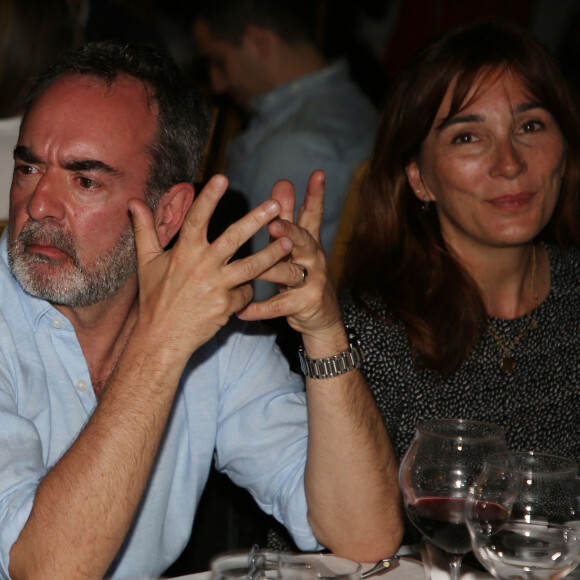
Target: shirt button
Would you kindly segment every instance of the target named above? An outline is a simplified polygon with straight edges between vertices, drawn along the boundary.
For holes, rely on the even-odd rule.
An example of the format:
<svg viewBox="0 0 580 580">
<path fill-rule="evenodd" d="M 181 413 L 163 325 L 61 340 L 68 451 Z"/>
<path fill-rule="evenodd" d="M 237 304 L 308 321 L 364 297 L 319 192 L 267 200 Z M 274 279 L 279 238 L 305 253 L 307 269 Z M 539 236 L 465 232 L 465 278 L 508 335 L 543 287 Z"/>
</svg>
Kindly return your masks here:
<svg viewBox="0 0 580 580">
<path fill-rule="evenodd" d="M 58 329 L 62 328 L 63 324 L 63 323 L 62 319 L 56 317 L 51 320 L 51 322 L 52 326 L 57 329 Z"/>
<path fill-rule="evenodd" d="M 81 379 L 75 383 L 75 385 L 77 390 L 80 391 L 84 391 L 87 389 L 88 385 L 88 384 L 85 380 Z"/>
</svg>

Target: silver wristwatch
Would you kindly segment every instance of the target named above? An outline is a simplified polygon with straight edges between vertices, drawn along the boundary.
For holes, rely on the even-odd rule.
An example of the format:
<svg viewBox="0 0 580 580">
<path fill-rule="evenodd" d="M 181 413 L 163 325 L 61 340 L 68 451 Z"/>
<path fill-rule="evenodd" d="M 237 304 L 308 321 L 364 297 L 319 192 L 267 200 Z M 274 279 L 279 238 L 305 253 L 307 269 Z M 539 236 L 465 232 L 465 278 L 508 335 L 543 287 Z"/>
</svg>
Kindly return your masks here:
<svg viewBox="0 0 580 580">
<path fill-rule="evenodd" d="M 299 346 L 299 356 L 301 369 L 304 375 L 310 378 L 320 379 L 331 378 L 361 367 L 363 360 L 363 356 L 358 338 L 352 329 L 347 328 L 349 344 L 349 350 L 328 358 L 312 359 L 307 357 L 303 346 Z"/>
</svg>

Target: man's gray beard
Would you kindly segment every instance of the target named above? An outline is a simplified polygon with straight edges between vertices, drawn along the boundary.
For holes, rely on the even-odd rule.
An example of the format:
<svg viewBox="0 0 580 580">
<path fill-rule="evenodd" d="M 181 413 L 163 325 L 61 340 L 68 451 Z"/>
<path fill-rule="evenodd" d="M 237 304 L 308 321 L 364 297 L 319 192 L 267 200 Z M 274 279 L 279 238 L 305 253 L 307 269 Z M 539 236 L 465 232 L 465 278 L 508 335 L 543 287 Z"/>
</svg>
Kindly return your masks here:
<svg viewBox="0 0 580 580">
<path fill-rule="evenodd" d="M 10 267 L 13 274 L 27 292 L 55 304 L 71 307 L 86 307 L 101 301 L 115 294 L 137 269 L 137 261 L 133 227 L 129 226 L 112 249 L 89 264 L 83 264 L 78 255 L 72 235 L 60 226 L 39 221 L 26 223 L 18 236 L 8 241 L 8 255 Z M 27 249 L 29 245 L 38 242 L 54 246 L 71 257 L 65 268 L 61 266 L 62 259 L 56 259 L 40 254 L 30 254 Z M 39 269 L 35 264 L 42 264 Z"/>
</svg>

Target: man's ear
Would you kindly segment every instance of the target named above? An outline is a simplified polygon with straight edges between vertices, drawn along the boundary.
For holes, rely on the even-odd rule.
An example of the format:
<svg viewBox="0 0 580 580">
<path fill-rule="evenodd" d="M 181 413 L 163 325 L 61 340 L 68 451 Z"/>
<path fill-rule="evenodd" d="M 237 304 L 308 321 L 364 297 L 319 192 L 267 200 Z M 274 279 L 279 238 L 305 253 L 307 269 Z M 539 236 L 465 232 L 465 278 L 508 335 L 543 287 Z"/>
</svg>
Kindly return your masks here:
<svg viewBox="0 0 580 580">
<path fill-rule="evenodd" d="M 173 238 L 178 232 L 182 225 L 186 215 L 193 202 L 195 191 L 193 185 L 189 183 L 180 183 L 173 186 L 166 192 L 161 197 L 155 209 L 154 215 L 156 229 L 159 241 L 162 247 L 166 247 Z"/>
<path fill-rule="evenodd" d="M 272 49 L 273 33 L 269 29 L 253 24 L 247 24 L 245 27 L 243 41 L 247 47 L 251 47 L 252 51 L 258 56 L 262 58 L 269 55 Z"/>
</svg>

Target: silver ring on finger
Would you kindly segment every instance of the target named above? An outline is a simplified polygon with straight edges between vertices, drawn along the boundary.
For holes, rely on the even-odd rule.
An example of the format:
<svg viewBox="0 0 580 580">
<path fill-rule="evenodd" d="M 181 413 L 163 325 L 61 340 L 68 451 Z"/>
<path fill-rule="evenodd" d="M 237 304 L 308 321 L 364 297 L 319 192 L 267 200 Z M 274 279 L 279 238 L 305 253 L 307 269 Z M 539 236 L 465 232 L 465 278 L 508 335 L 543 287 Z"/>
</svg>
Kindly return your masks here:
<svg viewBox="0 0 580 580">
<path fill-rule="evenodd" d="M 308 271 L 306 267 L 301 264 L 295 263 L 291 263 L 294 265 L 300 267 L 302 271 L 301 274 L 302 274 L 301 279 L 296 285 L 291 286 L 287 285 L 288 286 L 282 287 L 286 290 L 290 290 L 294 289 L 299 288 L 305 284 L 307 280 L 308 276 Z"/>
</svg>

